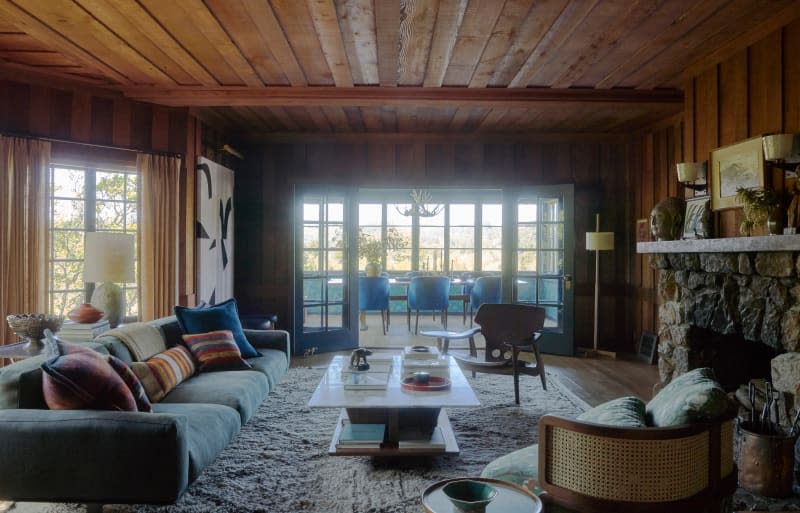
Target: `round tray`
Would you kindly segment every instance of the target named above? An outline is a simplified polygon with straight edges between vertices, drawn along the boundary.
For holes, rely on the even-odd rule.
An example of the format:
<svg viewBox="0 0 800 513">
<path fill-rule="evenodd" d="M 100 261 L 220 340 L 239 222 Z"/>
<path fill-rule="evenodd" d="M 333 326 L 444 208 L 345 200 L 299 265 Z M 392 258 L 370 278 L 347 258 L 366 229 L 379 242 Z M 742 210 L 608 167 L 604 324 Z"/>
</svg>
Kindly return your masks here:
<svg viewBox="0 0 800 513">
<path fill-rule="evenodd" d="M 406 390 L 417 391 L 437 391 L 449 389 L 451 385 L 451 381 L 447 378 L 432 376 L 429 377 L 429 382 L 425 384 L 416 383 L 413 376 L 402 379 L 401 384 L 402 388 Z"/>
</svg>

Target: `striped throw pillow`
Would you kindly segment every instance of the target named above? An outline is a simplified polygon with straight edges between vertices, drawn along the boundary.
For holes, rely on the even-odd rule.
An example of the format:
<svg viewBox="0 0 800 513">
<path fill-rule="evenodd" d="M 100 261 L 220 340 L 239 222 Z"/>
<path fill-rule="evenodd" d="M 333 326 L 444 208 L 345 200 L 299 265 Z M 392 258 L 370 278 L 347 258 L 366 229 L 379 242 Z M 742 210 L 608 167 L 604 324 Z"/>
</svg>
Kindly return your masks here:
<svg viewBox="0 0 800 513">
<path fill-rule="evenodd" d="M 194 356 L 198 363 L 200 371 L 236 370 L 252 368 L 242 357 L 231 330 L 220 330 L 199 334 L 183 334 L 182 338 Z"/>
<path fill-rule="evenodd" d="M 112 355 L 107 355 L 108 362 L 113 369 L 119 376 L 130 390 L 135 401 L 138 411 L 143 412 L 152 412 L 152 406 L 147 396 L 141 381 L 126 363 Z"/>
<path fill-rule="evenodd" d="M 196 369 L 192 356 L 184 346 L 176 346 L 154 356 L 143 362 L 132 362 L 131 368 L 140 380 L 151 402 L 158 402 L 168 393 L 180 383 L 193 375 Z"/>
</svg>

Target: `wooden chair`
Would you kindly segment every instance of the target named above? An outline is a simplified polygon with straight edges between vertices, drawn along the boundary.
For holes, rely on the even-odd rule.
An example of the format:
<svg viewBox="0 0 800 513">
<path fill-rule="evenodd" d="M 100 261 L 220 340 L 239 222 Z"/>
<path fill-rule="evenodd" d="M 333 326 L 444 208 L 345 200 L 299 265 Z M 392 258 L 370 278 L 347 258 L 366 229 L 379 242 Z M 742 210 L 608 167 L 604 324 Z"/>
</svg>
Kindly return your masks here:
<svg viewBox="0 0 800 513">
<path fill-rule="evenodd" d="M 475 322 L 481 327 L 468 330 L 463 333 L 453 333 L 443 341 L 443 352 L 447 352 L 449 339 L 469 338 L 470 356 L 453 355 L 464 369 L 472 371 L 473 375 L 478 372 L 513 374 L 515 401 L 519 405 L 519 374 L 541 377 L 542 388 L 546 390 L 546 377 L 543 362 L 537 345 L 545 319 L 545 309 L 537 306 L 518 304 L 482 304 L 475 315 Z M 478 332 L 482 333 L 486 341 L 484 359 L 478 359 L 473 335 Z"/>
</svg>

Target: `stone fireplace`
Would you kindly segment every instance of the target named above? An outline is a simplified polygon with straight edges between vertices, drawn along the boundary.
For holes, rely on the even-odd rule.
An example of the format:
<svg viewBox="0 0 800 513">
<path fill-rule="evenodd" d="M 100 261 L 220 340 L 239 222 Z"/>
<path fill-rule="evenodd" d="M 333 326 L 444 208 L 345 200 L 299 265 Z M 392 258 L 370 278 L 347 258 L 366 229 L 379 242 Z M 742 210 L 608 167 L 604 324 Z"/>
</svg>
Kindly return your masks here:
<svg viewBox="0 0 800 513">
<path fill-rule="evenodd" d="M 658 291 L 660 302 L 658 317 L 660 387 L 667 384 L 676 376 L 696 367 L 711 366 L 726 389 L 731 390 L 753 378 L 771 379 L 779 390 L 795 395 L 800 384 L 800 262 L 800 235 L 637 243 L 637 253 L 651 253 L 650 266 L 659 270 Z"/>
</svg>

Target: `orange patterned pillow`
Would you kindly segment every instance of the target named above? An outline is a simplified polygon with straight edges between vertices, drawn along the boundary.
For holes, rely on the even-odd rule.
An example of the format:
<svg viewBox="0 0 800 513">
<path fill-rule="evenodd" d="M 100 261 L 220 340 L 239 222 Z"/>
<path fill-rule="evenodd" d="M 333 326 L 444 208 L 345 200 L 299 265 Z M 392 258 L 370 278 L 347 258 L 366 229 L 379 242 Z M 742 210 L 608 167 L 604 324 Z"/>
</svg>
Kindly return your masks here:
<svg viewBox="0 0 800 513">
<path fill-rule="evenodd" d="M 151 402 L 158 402 L 168 393 L 180 383 L 194 374 L 196 369 L 193 358 L 188 349 L 182 346 L 177 346 L 154 356 L 143 362 L 132 362 L 131 368 L 140 380 Z"/>
</svg>

